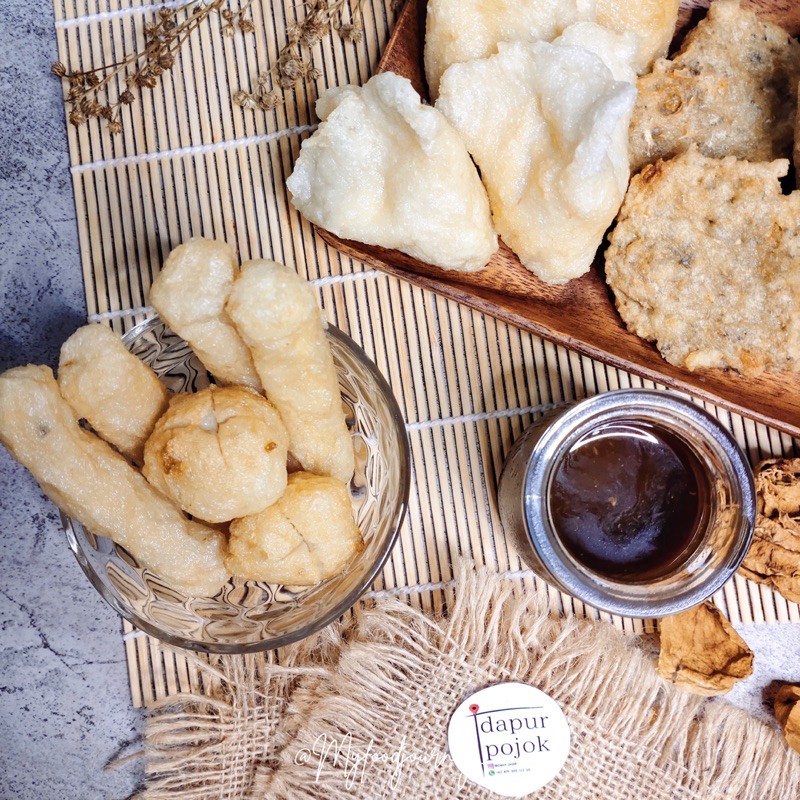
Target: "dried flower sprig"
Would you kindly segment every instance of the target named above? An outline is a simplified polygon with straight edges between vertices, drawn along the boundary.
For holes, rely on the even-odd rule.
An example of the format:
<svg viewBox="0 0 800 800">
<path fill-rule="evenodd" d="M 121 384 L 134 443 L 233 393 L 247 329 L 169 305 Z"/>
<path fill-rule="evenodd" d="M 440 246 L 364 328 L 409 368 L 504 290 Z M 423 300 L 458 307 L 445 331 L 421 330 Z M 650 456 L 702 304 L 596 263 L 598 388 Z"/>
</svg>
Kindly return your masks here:
<svg viewBox="0 0 800 800">
<path fill-rule="evenodd" d="M 253 0 L 246 0 L 240 7 L 238 11 L 234 12 L 229 9 L 225 9 L 220 12 L 220 16 L 225 20 L 225 24 L 222 29 L 224 35 L 231 37 L 235 34 L 237 26 L 242 33 L 251 33 L 255 31 L 255 26 L 251 17 L 247 15 L 252 5 Z"/>
<path fill-rule="evenodd" d="M 289 25 L 286 31 L 287 41 L 279 52 L 277 60 L 269 69 L 260 72 L 256 80 L 256 88 L 251 92 L 240 90 L 233 95 L 233 103 L 244 108 L 270 110 L 284 103 L 284 91 L 295 89 L 300 82 L 317 79 L 321 73 L 314 65 L 310 54 L 303 51 L 309 51 L 332 31 L 336 31 L 344 40 L 358 42 L 363 38 L 363 20 L 362 7 L 365 0 L 305 0 L 306 14 L 301 21 Z M 345 23 L 345 12 L 349 18 Z"/>
<path fill-rule="evenodd" d="M 161 76 L 174 66 L 177 54 L 192 32 L 214 13 L 219 13 L 225 22 L 222 30 L 227 34 L 237 26 L 243 33 L 252 32 L 256 27 L 247 15 L 253 0 L 247 0 L 236 13 L 225 8 L 227 0 L 212 0 L 202 3 L 193 0 L 175 8 L 161 8 L 150 22 L 144 25 L 144 50 L 127 55 L 117 62 L 89 70 L 69 72 L 63 63 L 55 62 L 51 67 L 51 72 L 70 85 L 66 99 L 69 122 L 78 127 L 92 117 L 106 120 L 110 133 L 118 135 L 122 130 L 121 108 L 135 103 L 137 90 L 156 87 Z M 109 86 L 116 80 L 124 81 L 125 88 L 114 101 L 109 99 Z"/>
<path fill-rule="evenodd" d="M 271 88 L 271 77 L 269 73 L 261 73 L 257 76 L 256 83 L 256 87 L 252 92 L 248 92 L 241 90 L 235 92 L 232 99 L 235 104 L 243 108 L 256 109 L 260 109 L 264 111 L 269 111 L 283 104 L 284 98 L 282 93 Z"/>
</svg>

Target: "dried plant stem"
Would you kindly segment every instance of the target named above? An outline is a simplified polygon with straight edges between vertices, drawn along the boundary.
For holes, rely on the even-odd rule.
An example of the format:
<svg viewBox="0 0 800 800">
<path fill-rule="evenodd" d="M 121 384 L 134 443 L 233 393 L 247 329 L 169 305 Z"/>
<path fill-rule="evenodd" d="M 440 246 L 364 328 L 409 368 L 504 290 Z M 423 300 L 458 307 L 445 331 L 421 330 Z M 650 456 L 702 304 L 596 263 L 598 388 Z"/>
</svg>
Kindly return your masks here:
<svg viewBox="0 0 800 800">
<path fill-rule="evenodd" d="M 252 5 L 253 0 L 246 0 L 240 7 L 238 11 L 234 12 L 228 9 L 220 11 L 220 14 L 227 24 L 223 28 L 224 35 L 233 36 L 235 32 L 235 26 L 236 24 L 243 33 L 251 33 L 256 29 L 250 17 L 246 16 Z"/>
<path fill-rule="evenodd" d="M 254 31 L 254 25 L 248 15 L 253 0 L 246 0 L 235 13 L 226 8 L 227 0 L 211 0 L 202 4 L 194 0 L 174 9 L 160 9 L 153 19 L 144 26 L 145 45 L 142 50 L 125 56 L 120 61 L 87 70 L 70 72 L 59 62 L 52 64 L 51 71 L 70 85 L 66 99 L 69 121 L 78 127 L 92 117 L 105 119 L 112 135 L 122 131 L 121 108 L 136 101 L 134 90 L 155 87 L 161 75 L 173 67 L 178 52 L 192 33 L 212 14 L 219 13 L 225 22 L 223 29 L 224 35 L 233 35 L 236 26 L 245 33 Z M 114 102 L 108 100 L 108 90 L 113 81 L 124 81 L 125 88 Z M 185 19 L 178 23 L 178 15 L 186 14 Z M 105 102 L 99 101 L 105 92 Z"/>
<path fill-rule="evenodd" d="M 310 50 L 332 31 L 336 31 L 345 41 L 360 41 L 363 35 L 363 0 L 305 0 L 306 15 L 302 20 L 287 27 L 287 42 L 280 51 L 276 62 L 266 70 L 260 71 L 256 79 L 256 88 L 251 92 L 240 90 L 233 95 L 233 102 L 243 108 L 270 110 L 284 103 L 284 91 L 294 89 L 301 82 L 318 78 L 320 73 L 313 63 L 311 56 L 304 52 Z M 344 14 L 347 10 L 349 19 L 345 23 Z"/>
</svg>

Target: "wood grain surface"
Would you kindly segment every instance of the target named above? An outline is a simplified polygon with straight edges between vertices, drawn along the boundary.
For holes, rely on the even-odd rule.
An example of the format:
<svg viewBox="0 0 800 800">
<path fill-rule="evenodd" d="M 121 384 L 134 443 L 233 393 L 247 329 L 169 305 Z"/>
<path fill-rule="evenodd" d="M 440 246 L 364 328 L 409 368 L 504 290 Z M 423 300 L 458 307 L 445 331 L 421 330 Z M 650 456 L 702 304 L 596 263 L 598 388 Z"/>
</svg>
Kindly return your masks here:
<svg viewBox="0 0 800 800">
<path fill-rule="evenodd" d="M 673 366 L 662 359 L 655 347 L 627 331 L 614 306 L 613 298 L 602 277 L 602 248 L 590 273 L 559 288 L 544 283 L 527 270 L 504 244 L 483 272 L 466 274 L 446 271 L 423 263 L 397 251 L 343 240 L 320 228 L 319 233 L 330 244 L 353 258 L 518 326 L 537 335 L 607 363 L 715 403 L 796 436 L 800 436 L 800 375 L 786 373 L 749 378 L 718 369 L 693 372 Z M 379 66 L 379 71 L 392 71 L 408 77 L 423 97 L 428 97 L 422 62 L 426 0 L 408 0 Z M 796 33 L 800 30 L 800 3 L 763 0 L 746 3 L 765 15 Z"/>
</svg>

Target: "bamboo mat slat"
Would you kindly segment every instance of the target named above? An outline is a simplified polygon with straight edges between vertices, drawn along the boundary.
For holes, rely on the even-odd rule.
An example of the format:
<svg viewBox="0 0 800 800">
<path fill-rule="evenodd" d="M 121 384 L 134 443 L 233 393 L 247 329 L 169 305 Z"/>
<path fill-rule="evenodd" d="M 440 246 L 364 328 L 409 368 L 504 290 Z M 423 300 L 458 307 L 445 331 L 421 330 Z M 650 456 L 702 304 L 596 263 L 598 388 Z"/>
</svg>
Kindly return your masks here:
<svg viewBox="0 0 800 800">
<path fill-rule="evenodd" d="M 546 595 L 555 610 L 606 619 L 631 634 L 652 628 L 651 623 L 602 615 L 532 577 L 500 529 L 494 488 L 509 445 L 536 416 L 534 409 L 617 388 L 653 385 L 356 263 L 325 245 L 290 205 L 285 185 L 301 143 L 315 123 L 314 100 L 328 86 L 365 81 L 377 63 L 397 12 L 391 0 L 365 0 L 363 38 L 357 45 L 331 35 L 313 50 L 320 79 L 287 95 L 286 104 L 268 113 L 247 111 L 232 105 L 231 94 L 238 88 L 249 89 L 285 43 L 285 28 L 303 13 L 302 5 L 289 0 L 257 1 L 251 6 L 256 33 L 225 37 L 215 16 L 190 36 L 173 70 L 125 111 L 123 134 L 113 138 L 95 120 L 80 128 L 67 127 L 88 313 L 102 316 L 120 333 L 143 320 L 149 286 L 170 249 L 191 236 L 222 237 L 236 247 L 242 260 L 266 256 L 293 266 L 309 279 L 341 278 L 319 286 L 319 298 L 331 321 L 359 342 L 389 381 L 409 425 L 413 471 L 410 509 L 397 545 L 374 590 L 400 591 L 421 608 L 440 608 L 451 589 L 452 559 L 463 554 L 512 576 L 520 590 Z M 130 0 L 54 0 L 59 57 L 70 70 L 100 66 L 138 48 L 145 23 L 154 10 L 177 3 L 137 3 Z M 123 623 L 133 705 L 140 706 L 202 685 L 195 657 L 171 650 Z M 800 623 L 800 608 L 765 588 L 736 577 L 714 599 L 734 622 Z M 785 435 L 701 402 L 730 429 L 752 460 L 798 452 L 797 444 Z"/>
</svg>

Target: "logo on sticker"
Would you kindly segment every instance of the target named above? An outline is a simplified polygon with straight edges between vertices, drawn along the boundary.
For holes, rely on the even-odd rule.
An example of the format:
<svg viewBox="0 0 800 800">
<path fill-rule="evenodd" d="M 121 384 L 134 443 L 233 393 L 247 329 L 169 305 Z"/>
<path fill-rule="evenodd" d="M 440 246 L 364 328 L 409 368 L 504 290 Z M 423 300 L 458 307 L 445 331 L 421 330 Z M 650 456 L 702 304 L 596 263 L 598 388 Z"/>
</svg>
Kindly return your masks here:
<svg viewBox="0 0 800 800">
<path fill-rule="evenodd" d="M 569 752 L 570 734 L 568 723 L 558 704 L 543 692 L 527 684 L 507 683 L 489 687 L 467 698 L 456 710 L 450 720 L 448 738 L 450 753 L 456 766 L 471 780 L 503 796 L 521 797 L 542 787 L 560 772 Z"/>
</svg>

